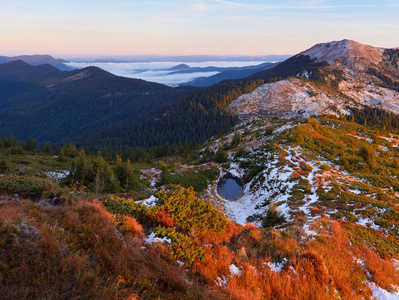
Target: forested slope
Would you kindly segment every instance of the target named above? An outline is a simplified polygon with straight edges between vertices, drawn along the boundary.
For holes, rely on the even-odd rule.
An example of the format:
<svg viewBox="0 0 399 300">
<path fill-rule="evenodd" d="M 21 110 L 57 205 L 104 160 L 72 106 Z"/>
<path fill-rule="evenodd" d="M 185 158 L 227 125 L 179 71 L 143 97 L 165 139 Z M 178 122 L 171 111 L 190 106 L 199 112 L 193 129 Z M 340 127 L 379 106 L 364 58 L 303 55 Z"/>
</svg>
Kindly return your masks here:
<svg viewBox="0 0 399 300">
<path fill-rule="evenodd" d="M 196 88 L 190 87 L 173 88 L 159 84 L 116 76 L 95 67 L 90 67 L 69 72 L 60 71 L 50 65 L 32 66 L 20 61 L 0 65 L 0 117 L 1 123 L 0 136 L 14 135 L 19 139 L 26 140 L 32 135 L 40 142 L 50 141 L 55 142 L 66 141 L 90 129 L 97 130 L 106 125 L 117 124 L 128 121 L 170 102 L 178 99 L 196 90 Z"/>
</svg>

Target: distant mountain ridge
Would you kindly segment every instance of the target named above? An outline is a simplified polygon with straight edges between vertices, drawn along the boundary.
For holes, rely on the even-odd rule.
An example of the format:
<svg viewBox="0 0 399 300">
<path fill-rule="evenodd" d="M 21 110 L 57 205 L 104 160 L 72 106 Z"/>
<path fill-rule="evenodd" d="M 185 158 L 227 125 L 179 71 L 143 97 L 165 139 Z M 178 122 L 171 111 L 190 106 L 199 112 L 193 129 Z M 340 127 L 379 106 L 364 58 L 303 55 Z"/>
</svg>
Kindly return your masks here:
<svg viewBox="0 0 399 300">
<path fill-rule="evenodd" d="M 343 41 L 319 44 L 288 59 L 269 69 L 258 72 L 246 78 L 226 81 L 201 90 L 178 101 L 166 105 L 146 116 L 103 132 L 97 132 L 92 137 L 85 136 L 82 144 L 87 145 L 87 141 L 100 145 L 107 145 L 111 148 L 120 149 L 119 141 L 123 140 L 133 147 L 141 146 L 145 147 L 171 143 L 185 142 L 196 144 L 227 130 L 239 122 L 236 116 L 243 118 L 266 117 L 302 118 L 320 114 L 350 114 L 352 109 L 369 105 L 376 106 L 399 113 L 399 87 L 398 50 L 374 48 L 347 40 Z M 172 130 L 179 133 L 173 135 Z"/>
<path fill-rule="evenodd" d="M 136 56 L 116 56 L 112 57 L 92 58 L 75 58 L 75 61 L 82 62 L 100 62 L 105 63 L 109 62 L 116 63 L 141 62 L 182 62 L 187 63 L 191 62 L 232 61 L 238 61 L 242 62 L 249 61 L 281 61 L 285 60 L 292 55 L 271 55 L 247 56 L 243 55 L 239 56 L 235 56 L 201 55 L 176 56 L 156 55 L 138 55 Z"/>
<path fill-rule="evenodd" d="M 58 69 L 48 64 L 34 66 L 25 62 L 21 60 L 16 60 L 8 63 L 0 64 L 0 78 L 18 81 L 34 82 L 58 76 L 63 73 Z"/>
<path fill-rule="evenodd" d="M 241 67 L 217 67 L 213 66 L 203 67 L 191 67 L 186 64 L 180 64 L 170 68 L 166 70 L 171 72 L 166 75 L 179 74 L 184 74 L 202 72 L 220 72 L 214 75 L 196 78 L 188 82 L 179 84 L 181 86 L 185 85 L 189 85 L 199 87 L 207 87 L 225 80 L 232 80 L 245 78 L 263 70 L 269 69 L 273 67 L 279 63 L 266 62 L 260 64 Z"/>
<path fill-rule="evenodd" d="M 232 68 L 225 68 L 225 70 L 222 70 L 221 73 L 212 76 L 206 77 L 200 77 L 186 83 L 180 85 L 190 85 L 200 87 L 205 87 L 213 85 L 225 80 L 233 80 L 242 79 L 264 70 L 270 69 L 276 66 L 279 63 L 273 63 L 268 62 L 253 66 L 240 67 Z"/>
<path fill-rule="evenodd" d="M 97 130 L 103 127 L 131 120 L 156 108 L 190 93 L 197 89 L 192 87 L 173 88 L 160 84 L 116 76 L 97 67 L 92 67 L 71 71 L 62 71 L 48 64 L 36 66 L 30 65 L 20 60 L 0 64 L 0 136 L 14 135 L 19 139 L 26 140 L 32 135 L 40 142 L 50 141 L 59 142 L 73 139 L 77 135 L 89 130 Z"/>
<path fill-rule="evenodd" d="M 229 129 L 240 120 L 236 117 L 271 116 L 279 116 L 289 118 L 298 118 L 321 114 L 349 115 L 352 109 L 367 106 L 376 106 L 399 114 L 399 49 L 385 49 L 372 47 L 348 40 L 344 40 L 316 45 L 268 69 L 263 70 L 245 78 L 225 81 L 197 91 L 191 87 L 183 87 L 179 89 L 168 89 L 164 86 L 141 81 L 134 81 L 116 76 L 97 68 L 88 68 L 59 74 L 35 81 L 30 81 L 21 89 L 21 81 L 16 82 L 14 78 L 0 76 L 4 81 L 0 82 L 5 87 L 14 87 L 5 91 L 8 98 L 2 101 L 1 108 L 7 107 L 8 111 L 1 109 L 0 118 L 4 132 L 12 132 L 10 124 L 14 124 L 21 116 L 29 121 L 19 122 L 18 131 L 37 132 L 41 139 L 49 136 L 53 140 L 61 141 L 59 134 L 54 133 L 54 128 L 36 127 L 34 120 L 41 119 L 43 115 L 51 115 L 53 121 L 62 120 L 63 124 L 57 124 L 58 128 L 67 128 L 68 133 L 63 133 L 64 138 L 76 141 L 81 145 L 100 148 L 105 146 L 127 152 L 130 147 L 144 147 L 176 143 L 185 143 L 196 144 Z M 28 99 L 25 95 L 27 90 L 35 90 L 33 98 L 30 94 L 29 101 L 36 104 L 41 101 L 38 107 L 26 104 Z M 187 71 L 187 65 L 179 65 L 173 71 Z M 66 115 L 77 116 L 70 127 L 71 118 Z M 147 105 L 148 98 L 153 101 L 151 105 Z M 143 110 L 136 111 L 136 104 Z M 25 114 L 20 115 L 21 107 Z M 43 71 L 50 71 L 46 66 Z M 79 135 L 79 140 L 73 140 Z"/>
<path fill-rule="evenodd" d="M 57 68 L 58 69 L 62 71 L 67 71 L 72 70 L 72 68 L 64 64 L 65 61 L 63 61 L 56 59 L 49 55 L 23 55 L 19 56 L 15 56 L 13 57 L 5 56 L 0 56 L 0 64 L 20 60 L 25 62 L 33 66 L 37 66 L 47 64 Z"/>
<path fill-rule="evenodd" d="M 191 73 L 202 72 L 217 72 L 230 71 L 251 70 L 256 70 L 253 72 L 258 72 L 258 71 L 270 66 L 274 63 L 266 62 L 261 64 L 256 65 L 252 65 L 240 67 L 218 67 L 214 66 L 200 67 L 191 67 L 185 64 L 181 64 L 166 70 L 171 71 L 173 72 L 167 74 Z"/>
</svg>

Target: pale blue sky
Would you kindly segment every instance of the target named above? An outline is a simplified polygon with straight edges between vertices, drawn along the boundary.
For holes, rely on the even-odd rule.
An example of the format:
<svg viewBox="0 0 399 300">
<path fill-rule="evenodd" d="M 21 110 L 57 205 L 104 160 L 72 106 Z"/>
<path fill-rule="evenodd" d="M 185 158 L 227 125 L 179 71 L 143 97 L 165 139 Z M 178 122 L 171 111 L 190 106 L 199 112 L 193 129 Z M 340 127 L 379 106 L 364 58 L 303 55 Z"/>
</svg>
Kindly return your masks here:
<svg viewBox="0 0 399 300">
<path fill-rule="evenodd" d="M 0 55 L 9 55 L 46 53 L 57 56 L 86 55 L 142 55 L 147 54 L 192 55 L 198 54 L 235 55 L 295 54 L 310 47 L 315 43 L 346 39 L 351 39 L 374 46 L 385 47 L 399 47 L 399 2 L 386 0 L 376 1 L 362 0 L 333 1 L 311 0 L 298 1 L 222 0 L 158 0 L 140 1 L 116 0 L 112 1 L 94 0 L 0 0 Z"/>
</svg>

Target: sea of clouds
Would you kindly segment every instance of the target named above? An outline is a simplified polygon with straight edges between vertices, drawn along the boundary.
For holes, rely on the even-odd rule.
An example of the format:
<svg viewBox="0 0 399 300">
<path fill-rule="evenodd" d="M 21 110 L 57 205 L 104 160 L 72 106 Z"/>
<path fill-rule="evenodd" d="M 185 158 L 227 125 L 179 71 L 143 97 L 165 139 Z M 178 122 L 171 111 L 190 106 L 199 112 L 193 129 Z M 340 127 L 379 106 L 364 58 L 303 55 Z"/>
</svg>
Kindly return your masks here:
<svg viewBox="0 0 399 300">
<path fill-rule="evenodd" d="M 257 61 L 253 62 L 249 61 L 209 61 L 207 62 L 137 62 L 119 63 L 109 62 L 105 63 L 101 62 L 70 62 L 65 64 L 74 68 L 84 68 L 90 66 L 95 66 L 116 75 L 131 78 L 142 79 L 148 81 L 155 82 L 171 86 L 176 86 L 180 84 L 188 82 L 196 78 L 213 76 L 220 72 L 206 72 L 186 73 L 168 74 L 174 71 L 166 70 L 180 64 L 185 64 L 191 67 L 202 67 L 202 68 L 211 66 L 218 67 L 241 67 L 261 64 L 263 62 Z"/>
</svg>

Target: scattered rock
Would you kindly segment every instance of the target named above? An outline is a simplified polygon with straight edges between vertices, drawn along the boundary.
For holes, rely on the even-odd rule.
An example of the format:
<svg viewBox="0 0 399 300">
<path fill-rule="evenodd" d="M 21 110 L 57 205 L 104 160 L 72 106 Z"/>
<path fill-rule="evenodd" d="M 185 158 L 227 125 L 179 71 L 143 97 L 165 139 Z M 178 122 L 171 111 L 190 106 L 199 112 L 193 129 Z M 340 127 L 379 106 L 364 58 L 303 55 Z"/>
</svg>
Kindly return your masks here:
<svg viewBox="0 0 399 300">
<path fill-rule="evenodd" d="M 15 242 L 21 244 L 25 244 L 30 241 L 33 242 L 39 242 L 42 238 L 40 233 L 38 229 L 34 226 L 27 224 L 26 220 L 22 220 L 21 223 L 15 224 L 12 225 L 13 229 L 11 234 L 14 238 Z"/>
<path fill-rule="evenodd" d="M 245 261 L 249 260 L 248 259 L 248 258 L 245 247 L 243 247 L 239 250 L 238 251 L 238 256 L 242 258 Z"/>
<path fill-rule="evenodd" d="M 118 239 L 122 241 L 123 245 L 124 248 L 128 247 L 127 246 L 125 241 L 122 235 L 119 231 L 115 229 L 115 234 Z"/>
<path fill-rule="evenodd" d="M 13 194 L 11 198 L 12 201 L 19 200 L 20 196 L 19 198 L 19 194 Z"/>
<path fill-rule="evenodd" d="M 70 248 L 68 244 L 67 244 L 65 240 L 61 240 L 59 244 L 58 243 L 58 248 L 63 257 L 66 257 L 70 252 Z"/>
<path fill-rule="evenodd" d="M 90 254 L 89 255 L 89 263 L 93 265 L 94 265 L 98 264 L 99 260 L 98 257 L 99 256 L 93 253 L 92 253 Z"/>
<path fill-rule="evenodd" d="M 55 197 L 51 199 L 44 199 L 39 201 L 39 205 L 40 205 L 46 208 L 49 207 L 55 206 L 59 206 L 65 204 L 68 200 L 68 198 L 64 196 L 60 196 L 62 197 Z"/>
</svg>

